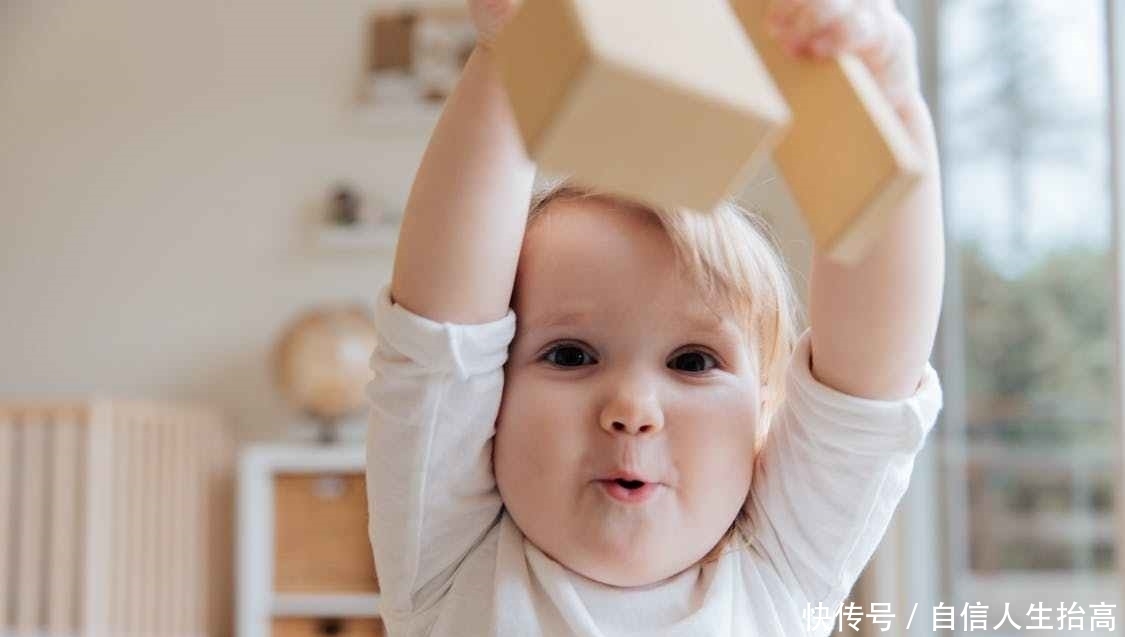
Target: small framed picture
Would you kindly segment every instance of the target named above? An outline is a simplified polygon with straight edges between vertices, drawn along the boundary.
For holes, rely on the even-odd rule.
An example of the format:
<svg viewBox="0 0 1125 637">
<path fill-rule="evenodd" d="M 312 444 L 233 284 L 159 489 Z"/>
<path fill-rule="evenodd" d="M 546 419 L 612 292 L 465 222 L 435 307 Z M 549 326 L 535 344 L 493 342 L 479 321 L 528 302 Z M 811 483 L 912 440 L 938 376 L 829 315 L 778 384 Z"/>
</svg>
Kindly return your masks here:
<svg viewBox="0 0 1125 637">
<path fill-rule="evenodd" d="M 476 33 L 463 2 L 440 1 L 404 3 L 379 9 L 372 13 L 368 27 L 366 73 L 363 98 L 368 116 L 378 122 L 381 116 L 386 124 L 395 124 L 403 117 L 412 117 L 420 122 L 435 119 L 457 80 L 476 43 Z"/>
</svg>

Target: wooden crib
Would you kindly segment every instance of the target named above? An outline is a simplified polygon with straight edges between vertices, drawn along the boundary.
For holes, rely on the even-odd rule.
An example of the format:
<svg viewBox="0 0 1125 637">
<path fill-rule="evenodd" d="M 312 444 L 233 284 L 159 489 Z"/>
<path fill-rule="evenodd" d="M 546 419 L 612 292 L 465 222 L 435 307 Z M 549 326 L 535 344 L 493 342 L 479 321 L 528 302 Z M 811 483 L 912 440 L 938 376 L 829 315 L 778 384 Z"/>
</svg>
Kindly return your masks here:
<svg viewBox="0 0 1125 637">
<path fill-rule="evenodd" d="M 142 402 L 98 399 L 70 404 L 0 404 L 0 637 L 34 635 L 99 637 L 140 636 L 225 636 L 231 634 L 233 467 L 235 447 L 219 415 L 206 408 Z"/>
</svg>

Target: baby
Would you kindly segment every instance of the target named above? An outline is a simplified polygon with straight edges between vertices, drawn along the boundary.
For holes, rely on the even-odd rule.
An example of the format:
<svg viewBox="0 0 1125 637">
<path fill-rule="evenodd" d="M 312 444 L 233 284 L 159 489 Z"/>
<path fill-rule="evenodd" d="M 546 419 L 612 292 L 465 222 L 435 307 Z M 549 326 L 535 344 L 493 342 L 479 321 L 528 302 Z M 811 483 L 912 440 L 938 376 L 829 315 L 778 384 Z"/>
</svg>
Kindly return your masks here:
<svg viewBox="0 0 1125 637">
<path fill-rule="evenodd" d="M 808 330 L 800 332 L 790 279 L 763 222 L 729 202 L 712 211 L 664 210 L 564 182 L 532 198 L 534 166 L 526 159 L 488 45 L 511 11 L 510 1 L 472 0 L 469 6 L 481 37 L 429 143 L 407 205 L 390 284 L 377 296 L 378 345 L 373 355 L 367 477 L 371 539 L 381 587 L 380 611 L 390 636 L 827 635 L 836 622 L 816 620 L 842 602 L 883 536 L 943 400 L 937 375 L 929 363 L 942 295 L 943 243 L 936 148 L 928 111 L 919 93 L 911 29 L 889 0 L 783 0 L 773 5 L 774 31 L 794 55 L 858 54 L 867 64 L 929 161 L 926 177 L 861 264 L 845 268 L 814 253 Z"/>
</svg>

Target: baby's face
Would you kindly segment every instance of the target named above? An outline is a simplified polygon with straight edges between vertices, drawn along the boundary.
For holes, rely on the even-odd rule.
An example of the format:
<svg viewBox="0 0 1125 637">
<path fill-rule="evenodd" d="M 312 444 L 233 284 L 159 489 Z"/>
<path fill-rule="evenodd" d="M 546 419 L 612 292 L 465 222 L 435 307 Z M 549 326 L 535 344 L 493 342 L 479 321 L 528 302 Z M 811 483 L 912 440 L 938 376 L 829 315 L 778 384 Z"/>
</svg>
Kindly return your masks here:
<svg viewBox="0 0 1125 637">
<path fill-rule="evenodd" d="M 549 212 L 529 229 L 519 263 L 515 299 L 517 333 L 510 352 L 494 448 L 494 470 L 504 503 L 517 525 L 540 550 L 584 577 L 617 587 L 651 584 L 681 572 L 707 554 L 726 532 L 747 497 L 751 480 L 756 426 L 761 406 L 759 378 L 752 347 L 737 324 L 709 310 L 701 293 L 678 272 L 671 242 L 656 220 L 644 212 L 615 209 L 595 201 L 554 202 Z M 601 480 L 620 470 L 631 471 L 651 484 L 641 492 L 611 487 Z M 636 502 L 613 497 L 614 491 L 631 493 Z"/>
</svg>

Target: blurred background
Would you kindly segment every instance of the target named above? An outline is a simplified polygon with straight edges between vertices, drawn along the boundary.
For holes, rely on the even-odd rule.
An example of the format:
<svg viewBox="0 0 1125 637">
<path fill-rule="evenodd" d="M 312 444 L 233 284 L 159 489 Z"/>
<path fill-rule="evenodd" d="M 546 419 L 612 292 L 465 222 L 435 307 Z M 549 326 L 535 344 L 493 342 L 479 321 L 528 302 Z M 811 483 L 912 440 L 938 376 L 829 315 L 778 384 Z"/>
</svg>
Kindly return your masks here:
<svg viewBox="0 0 1125 637">
<path fill-rule="evenodd" d="M 377 580 L 366 572 L 363 528 L 331 557 L 280 545 L 313 546 L 317 537 L 362 524 L 362 411 L 354 406 L 371 333 L 362 313 L 389 277 L 399 217 L 430 129 L 472 41 L 457 2 L 222 2 L 0 1 L 0 292 L 0 626 L 0 636 L 56 630 L 161 634 L 378 634 Z M 948 252 L 945 305 L 934 362 L 943 380 L 946 404 L 886 539 L 855 590 L 858 604 L 887 603 L 896 617 L 886 632 L 864 619 L 859 632 L 907 635 L 969 633 L 968 619 L 984 607 L 990 632 L 1011 635 L 1041 624 L 1062 633 L 1115 632 L 1121 592 L 1122 388 L 1120 373 L 1122 167 L 1125 16 L 1116 0 L 899 0 L 916 29 L 925 90 L 936 117 L 943 154 Z M 810 245 L 783 185 L 768 167 L 743 196 L 772 220 L 804 295 Z M 154 604 L 188 586 L 201 601 L 193 608 L 168 607 L 180 624 L 132 611 L 127 598 L 156 581 Z M 179 522 L 208 530 L 174 538 L 208 566 L 183 584 L 177 561 L 162 559 Z M 162 462 L 204 429 L 212 436 L 196 456 L 220 460 L 180 466 Z M 197 492 L 130 491 L 137 480 L 170 487 L 193 479 L 214 487 Z M 114 564 L 127 564 L 115 593 L 96 594 Z M 937 606 L 953 607 L 953 631 L 933 624 Z M 73 516 L 74 538 L 57 532 L 60 511 Z M 66 474 L 60 449 L 83 461 Z M 80 564 L 59 576 L 63 554 Z M 314 508 L 320 524 L 301 523 Z"/>
</svg>

